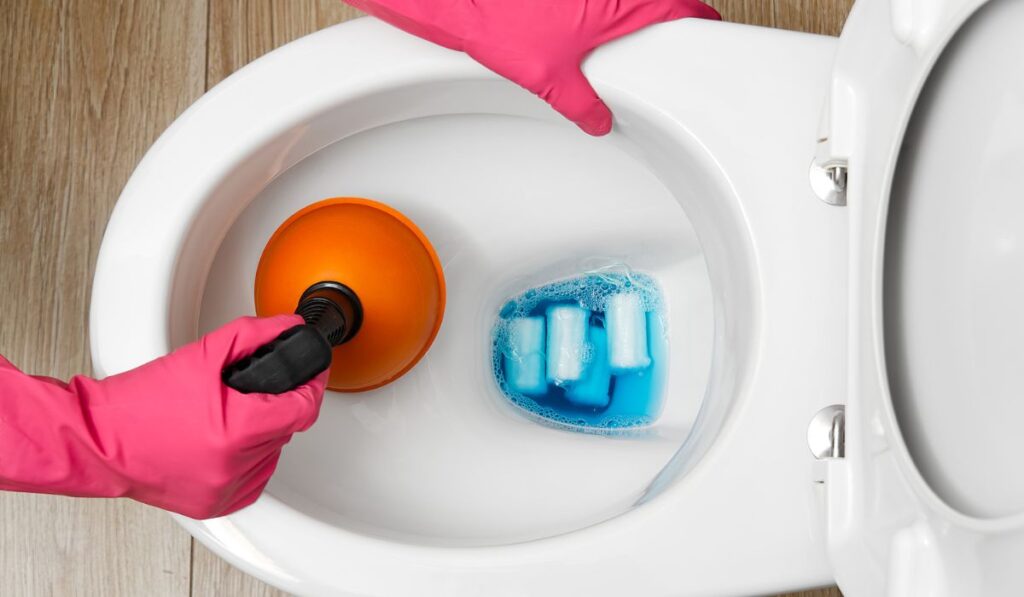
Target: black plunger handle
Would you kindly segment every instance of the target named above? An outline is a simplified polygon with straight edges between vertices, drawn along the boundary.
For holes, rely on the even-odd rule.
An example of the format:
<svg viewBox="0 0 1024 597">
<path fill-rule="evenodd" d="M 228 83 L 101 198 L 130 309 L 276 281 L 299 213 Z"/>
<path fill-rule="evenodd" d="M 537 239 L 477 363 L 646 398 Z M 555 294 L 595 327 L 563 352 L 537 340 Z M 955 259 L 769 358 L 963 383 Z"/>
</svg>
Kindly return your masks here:
<svg viewBox="0 0 1024 597">
<path fill-rule="evenodd" d="M 330 366 L 333 347 L 348 341 L 358 332 L 362 319 L 361 303 L 353 291 L 343 284 L 328 281 L 315 284 L 305 291 L 299 301 L 296 313 L 302 316 L 305 322 L 288 329 L 250 355 L 226 367 L 223 372 L 223 381 L 227 386 L 244 393 L 258 393 L 277 394 L 290 391 L 308 382 Z"/>
</svg>

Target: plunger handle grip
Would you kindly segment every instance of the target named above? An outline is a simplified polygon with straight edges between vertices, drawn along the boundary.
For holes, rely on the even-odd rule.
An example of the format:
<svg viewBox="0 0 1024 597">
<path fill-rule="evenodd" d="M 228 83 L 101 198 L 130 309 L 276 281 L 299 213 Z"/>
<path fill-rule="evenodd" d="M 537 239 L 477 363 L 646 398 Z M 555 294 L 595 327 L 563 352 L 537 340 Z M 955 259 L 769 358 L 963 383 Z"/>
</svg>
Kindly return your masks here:
<svg viewBox="0 0 1024 597">
<path fill-rule="evenodd" d="M 300 299 L 296 313 L 302 316 L 305 323 L 289 328 L 273 340 L 257 349 L 253 354 L 231 364 L 224 369 L 222 377 L 225 385 L 244 393 L 257 393 L 278 394 L 292 390 L 308 382 L 330 366 L 333 347 L 350 340 L 358 330 L 362 321 L 362 309 L 358 298 L 351 289 L 337 282 L 320 282 L 307 289 Z"/>
</svg>

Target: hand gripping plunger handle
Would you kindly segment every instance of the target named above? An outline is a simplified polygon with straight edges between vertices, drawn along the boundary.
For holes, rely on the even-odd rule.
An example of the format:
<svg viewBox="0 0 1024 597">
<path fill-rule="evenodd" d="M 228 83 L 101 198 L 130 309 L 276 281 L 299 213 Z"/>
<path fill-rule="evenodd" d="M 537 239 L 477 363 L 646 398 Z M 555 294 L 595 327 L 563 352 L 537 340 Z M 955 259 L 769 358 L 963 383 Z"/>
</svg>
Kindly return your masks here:
<svg viewBox="0 0 1024 597">
<path fill-rule="evenodd" d="M 296 313 L 302 316 L 305 322 L 288 329 L 273 340 L 257 349 L 253 354 L 225 367 L 222 379 L 227 386 L 244 393 L 259 393 L 278 394 L 292 390 L 306 383 L 331 366 L 332 348 L 349 340 L 358 332 L 361 325 L 363 313 L 360 301 L 354 292 L 342 283 L 324 281 L 309 287 L 300 298 Z"/>
</svg>

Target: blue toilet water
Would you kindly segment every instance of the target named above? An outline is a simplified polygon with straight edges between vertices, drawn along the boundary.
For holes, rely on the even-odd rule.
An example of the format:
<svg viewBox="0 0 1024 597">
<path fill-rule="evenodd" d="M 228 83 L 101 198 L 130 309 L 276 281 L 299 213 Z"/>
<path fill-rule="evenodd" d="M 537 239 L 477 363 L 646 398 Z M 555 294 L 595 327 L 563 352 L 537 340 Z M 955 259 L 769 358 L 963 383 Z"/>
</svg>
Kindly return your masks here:
<svg viewBox="0 0 1024 597">
<path fill-rule="evenodd" d="M 653 278 L 637 272 L 595 272 L 530 289 L 508 300 L 500 311 L 492 336 L 492 366 L 497 385 L 512 403 L 548 421 L 582 431 L 603 432 L 651 425 L 662 410 L 668 351 L 662 294 Z"/>
</svg>

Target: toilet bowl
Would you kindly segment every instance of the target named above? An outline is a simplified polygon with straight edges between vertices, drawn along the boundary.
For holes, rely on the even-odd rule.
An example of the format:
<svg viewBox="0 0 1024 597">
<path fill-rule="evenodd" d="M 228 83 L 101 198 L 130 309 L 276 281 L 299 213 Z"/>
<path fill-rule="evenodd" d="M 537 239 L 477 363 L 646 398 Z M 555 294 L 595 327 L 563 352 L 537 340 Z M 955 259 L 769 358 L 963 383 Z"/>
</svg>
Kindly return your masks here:
<svg viewBox="0 0 1024 597">
<path fill-rule="evenodd" d="M 848 595 L 914 594 L 907 575 L 922 569 L 960 589 L 985 576 L 977 558 L 958 568 L 946 560 L 975 548 L 1020 555 L 1020 504 L 1011 490 L 985 520 L 945 505 L 917 470 L 919 456 L 901 438 L 879 355 L 885 334 L 877 311 L 881 253 L 864 262 L 859 234 L 878 245 L 900 130 L 858 121 L 868 107 L 894 122 L 907 113 L 936 56 L 978 3 L 906 14 L 898 1 L 858 4 L 843 40 L 692 19 L 660 25 L 598 50 L 584 68 L 616 116 L 615 130 L 605 138 L 588 138 L 526 92 L 488 72 L 464 55 L 435 47 L 367 18 L 329 28 L 271 52 L 224 81 L 185 112 L 154 145 L 131 178 L 110 220 L 98 261 L 91 312 L 92 358 L 101 375 L 129 370 L 253 309 L 252 284 L 260 253 L 278 225 L 306 205 L 338 195 L 371 197 L 403 211 L 429 236 L 444 269 L 449 303 L 436 342 L 417 367 L 392 384 L 356 395 L 328 392 L 317 425 L 290 443 L 267 490 L 255 504 L 226 518 L 178 521 L 228 562 L 297 595 L 762 594 L 841 581 Z M 504 400 L 490 373 L 490 330 L 503 299 L 529 288 L 585 271 L 627 267 L 654 277 L 665 297 L 671 360 L 663 414 L 648 428 L 611 435 L 583 434 L 539 424 Z M 885 25 L 893 48 L 923 47 L 904 61 L 907 102 L 869 91 L 865 60 L 868 33 Z M 875 130 L 892 133 L 885 152 L 861 154 Z M 1004 588 L 1021 579 L 1004 564 L 995 564 Z M 962 543 L 943 543 L 939 527 L 962 530 Z M 898 337 L 899 347 L 915 344 L 913 330 Z M 899 505 L 878 504 L 879 487 Z M 909 413 L 903 427 L 930 422 Z M 871 175 L 853 166 L 876 159 Z"/>
</svg>

